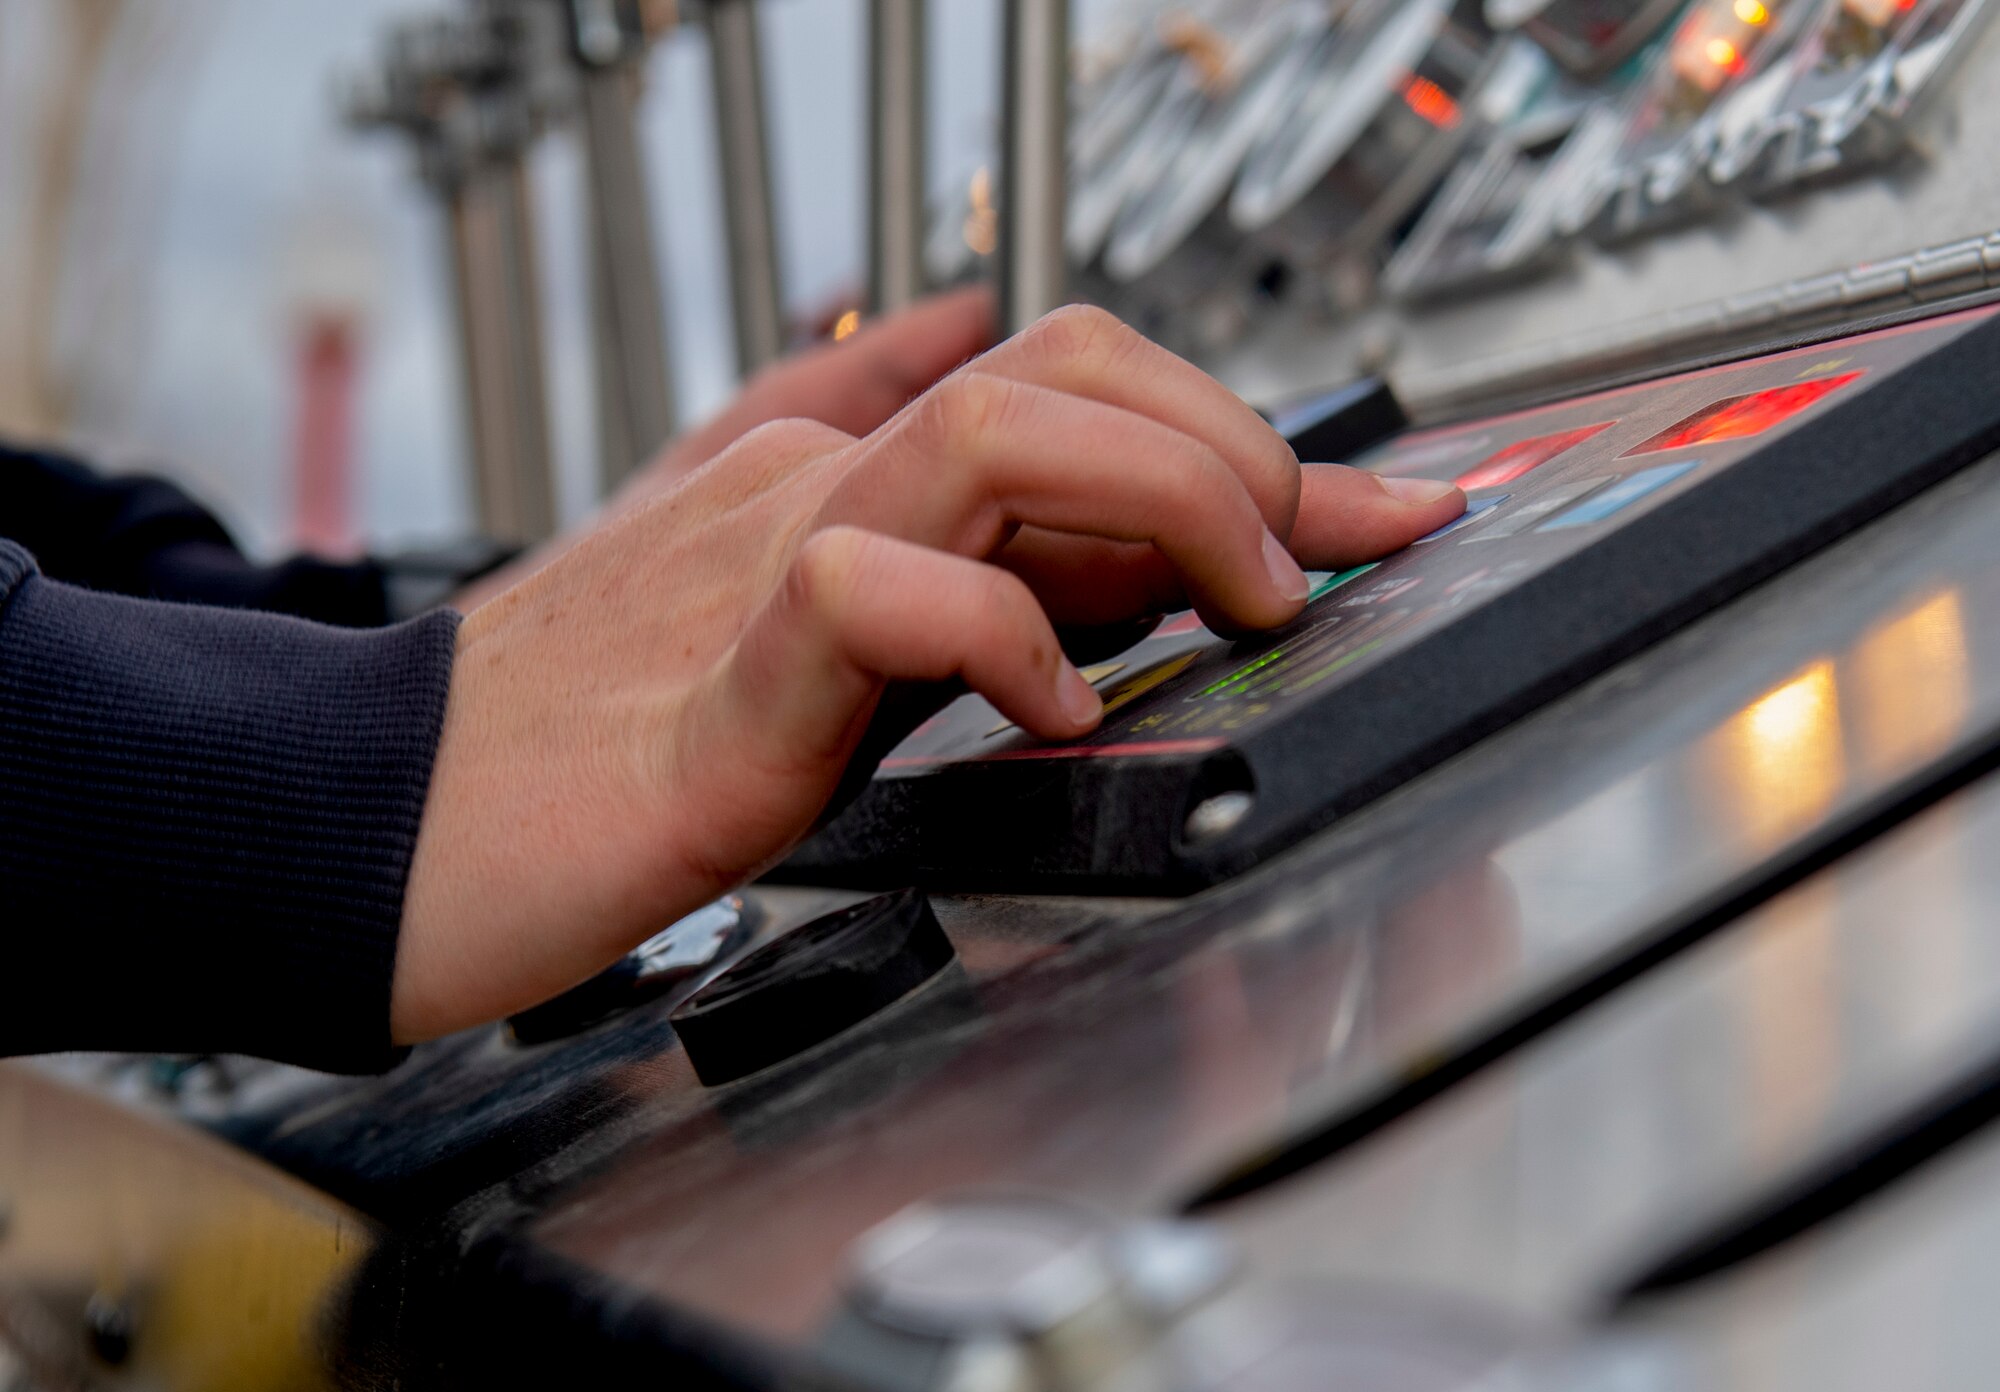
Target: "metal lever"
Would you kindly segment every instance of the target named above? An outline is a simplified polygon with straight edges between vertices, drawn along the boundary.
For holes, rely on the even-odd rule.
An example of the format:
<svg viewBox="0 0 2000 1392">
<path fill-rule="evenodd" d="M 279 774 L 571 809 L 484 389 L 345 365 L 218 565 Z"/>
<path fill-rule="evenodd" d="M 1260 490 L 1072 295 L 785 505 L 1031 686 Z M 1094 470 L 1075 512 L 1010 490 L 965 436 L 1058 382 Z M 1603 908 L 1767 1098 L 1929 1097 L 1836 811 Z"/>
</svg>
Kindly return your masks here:
<svg viewBox="0 0 2000 1392">
<path fill-rule="evenodd" d="M 869 0 L 870 103 L 869 108 L 869 173 L 870 187 L 869 286 L 870 308 L 878 313 L 903 307 L 921 296 L 926 286 L 923 261 L 926 135 L 925 43 L 927 0 Z"/>
<path fill-rule="evenodd" d="M 740 372 L 746 378 L 782 355 L 786 341 L 782 284 L 779 271 L 775 208 L 757 10 L 752 0 L 708 0 L 707 15 L 726 230 L 729 242 L 731 291 Z"/>
<path fill-rule="evenodd" d="M 568 0 L 571 53 L 578 70 L 577 97 L 587 174 L 589 252 L 601 494 L 607 496 L 675 432 L 675 413 L 671 366 L 653 223 L 635 113 L 640 70 L 650 43 L 636 7 L 609 0 Z"/>
<path fill-rule="evenodd" d="M 1064 243 L 1067 188 L 1067 132 L 1070 30 L 1069 0 L 1006 0 L 1003 85 L 1003 143 L 1000 191 L 999 286 L 1002 328 L 1011 334 L 1067 302 L 1067 264 Z"/>
</svg>

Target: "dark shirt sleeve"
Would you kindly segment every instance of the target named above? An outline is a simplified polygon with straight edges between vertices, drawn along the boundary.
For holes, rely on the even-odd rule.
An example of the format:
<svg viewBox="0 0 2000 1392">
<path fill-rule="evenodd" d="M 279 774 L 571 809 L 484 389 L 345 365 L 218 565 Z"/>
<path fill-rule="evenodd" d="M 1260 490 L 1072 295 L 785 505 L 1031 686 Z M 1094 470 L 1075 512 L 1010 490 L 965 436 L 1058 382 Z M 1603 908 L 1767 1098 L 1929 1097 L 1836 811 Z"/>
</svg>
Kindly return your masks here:
<svg viewBox="0 0 2000 1392">
<path fill-rule="evenodd" d="M 73 585 L 39 573 L 27 549 L 0 540 L 0 927 L 8 962 L 0 977 L 0 1053 L 78 1048 L 251 1053 L 336 1071 L 370 1071 L 392 1064 L 387 1008 L 401 906 L 444 710 L 459 617 L 450 611 L 364 632 L 286 617 L 101 593 L 82 587 L 120 567 L 141 592 L 187 593 L 158 580 L 135 536 L 179 536 L 178 545 L 230 548 L 169 499 L 140 490 L 113 506 L 111 553 L 96 561 L 44 536 Z M 345 623 L 367 618 L 365 586 L 319 589 Z"/>
<path fill-rule="evenodd" d="M 475 537 L 424 550 L 341 562 L 303 555 L 270 565 L 246 559 L 217 518 L 173 484 L 157 477 L 107 477 L 62 454 L 0 445 L 0 535 L 25 547 L 48 578 L 108 593 L 286 614 L 345 627 L 374 627 L 419 614 L 447 602 L 455 591 L 513 559 L 518 548 Z"/>
<path fill-rule="evenodd" d="M 23 546 L 49 578 L 104 592 L 295 615 L 341 626 L 370 627 L 393 619 L 388 570 L 376 560 L 339 562 L 303 557 L 268 566 L 246 560 L 217 519 L 172 483 L 152 477 L 107 477 L 57 453 L 0 446 L 0 535 Z"/>
</svg>

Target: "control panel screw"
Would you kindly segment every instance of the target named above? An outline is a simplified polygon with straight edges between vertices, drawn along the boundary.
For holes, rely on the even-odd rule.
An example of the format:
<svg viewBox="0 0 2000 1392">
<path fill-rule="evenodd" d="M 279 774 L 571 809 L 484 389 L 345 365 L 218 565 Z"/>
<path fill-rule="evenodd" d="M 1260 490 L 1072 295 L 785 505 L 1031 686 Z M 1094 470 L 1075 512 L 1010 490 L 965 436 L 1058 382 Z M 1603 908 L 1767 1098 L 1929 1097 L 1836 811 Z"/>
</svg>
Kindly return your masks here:
<svg viewBox="0 0 2000 1392">
<path fill-rule="evenodd" d="M 1255 803 L 1252 795 L 1246 792 L 1236 791 L 1219 794 L 1206 799 L 1197 805 L 1189 815 L 1185 824 L 1185 837 L 1191 843 L 1200 843 L 1219 839 L 1231 833 L 1247 818 Z"/>
</svg>

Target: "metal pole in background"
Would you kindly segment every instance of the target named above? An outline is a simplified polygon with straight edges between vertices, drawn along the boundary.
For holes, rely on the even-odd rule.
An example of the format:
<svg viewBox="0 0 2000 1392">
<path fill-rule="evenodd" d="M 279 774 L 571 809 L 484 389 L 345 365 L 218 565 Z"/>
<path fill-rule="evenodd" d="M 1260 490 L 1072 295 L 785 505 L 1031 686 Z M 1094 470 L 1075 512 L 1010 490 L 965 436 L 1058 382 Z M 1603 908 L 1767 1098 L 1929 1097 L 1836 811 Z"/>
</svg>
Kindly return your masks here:
<svg viewBox="0 0 2000 1392">
<path fill-rule="evenodd" d="M 926 288 L 923 261 L 927 123 L 925 43 L 927 0 L 869 0 L 869 300 L 871 310 L 878 313 L 903 307 L 920 297 Z"/>
<path fill-rule="evenodd" d="M 1002 105 L 1002 147 L 999 207 L 999 296 L 1003 332 L 1015 333 L 1067 301 L 1067 264 L 1064 245 L 1067 187 L 1067 130 L 1070 32 L 1068 0 L 1006 0 Z"/>
<path fill-rule="evenodd" d="M 530 57 L 522 41 L 526 26 L 497 2 L 476 5 L 466 16 L 411 21 L 392 30 L 380 71 L 355 84 L 346 97 L 347 118 L 357 126 L 393 128 L 412 138 L 425 184 L 441 202 L 447 222 L 474 498 L 480 531 L 498 540 L 531 543 L 553 535 L 556 524 L 555 482 L 543 361 L 541 304 L 526 151 L 545 116 Z"/>
<path fill-rule="evenodd" d="M 447 206 L 478 521 L 481 532 L 496 539 L 526 543 L 547 539 L 556 531 L 556 505 L 541 340 L 541 315 L 527 173 L 522 162 L 471 170 L 449 193 Z"/>
<path fill-rule="evenodd" d="M 608 496 L 675 432 L 675 416 L 669 348 L 653 223 L 636 122 L 637 85 L 648 42 L 635 7 L 610 0 L 568 0 L 572 50 L 578 66 L 578 103 L 586 168 L 588 233 L 601 495 Z"/>
<path fill-rule="evenodd" d="M 753 0 L 708 0 L 707 13 L 726 232 L 729 244 L 731 291 L 740 373 L 746 378 L 782 355 L 786 344 L 784 308 L 778 262 L 777 234 L 757 10 Z"/>
</svg>

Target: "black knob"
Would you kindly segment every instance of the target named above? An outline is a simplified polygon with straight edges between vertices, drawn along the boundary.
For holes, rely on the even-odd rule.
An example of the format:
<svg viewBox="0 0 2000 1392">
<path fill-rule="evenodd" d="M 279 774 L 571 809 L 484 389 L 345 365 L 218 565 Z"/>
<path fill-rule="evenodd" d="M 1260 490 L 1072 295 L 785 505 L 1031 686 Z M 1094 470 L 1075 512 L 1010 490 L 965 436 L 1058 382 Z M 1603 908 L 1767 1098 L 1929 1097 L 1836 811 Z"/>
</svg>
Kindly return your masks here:
<svg viewBox="0 0 2000 1392">
<path fill-rule="evenodd" d="M 507 1020 L 508 1033 L 515 1043 L 530 1045 L 565 1038 L 694 983 L 724 957 L 740 948 L 761 924 L 763 911 L 752 901 L 731 895 L 708 905 L 661 931 L 607 970 L 551 1000 L 518 1013 Z"/>
<path fill-rule="evenodd" d="M 955 955 L 925 896 L 914 888 L 870 899 L 818 918 L 757 949 L 677 1006 L 670 1018 L 702 1083 L 712 1087 L 738 1079 L 801 1053 L 844 1032 L 905 997 L 952 962 Z"/>
</svg>

